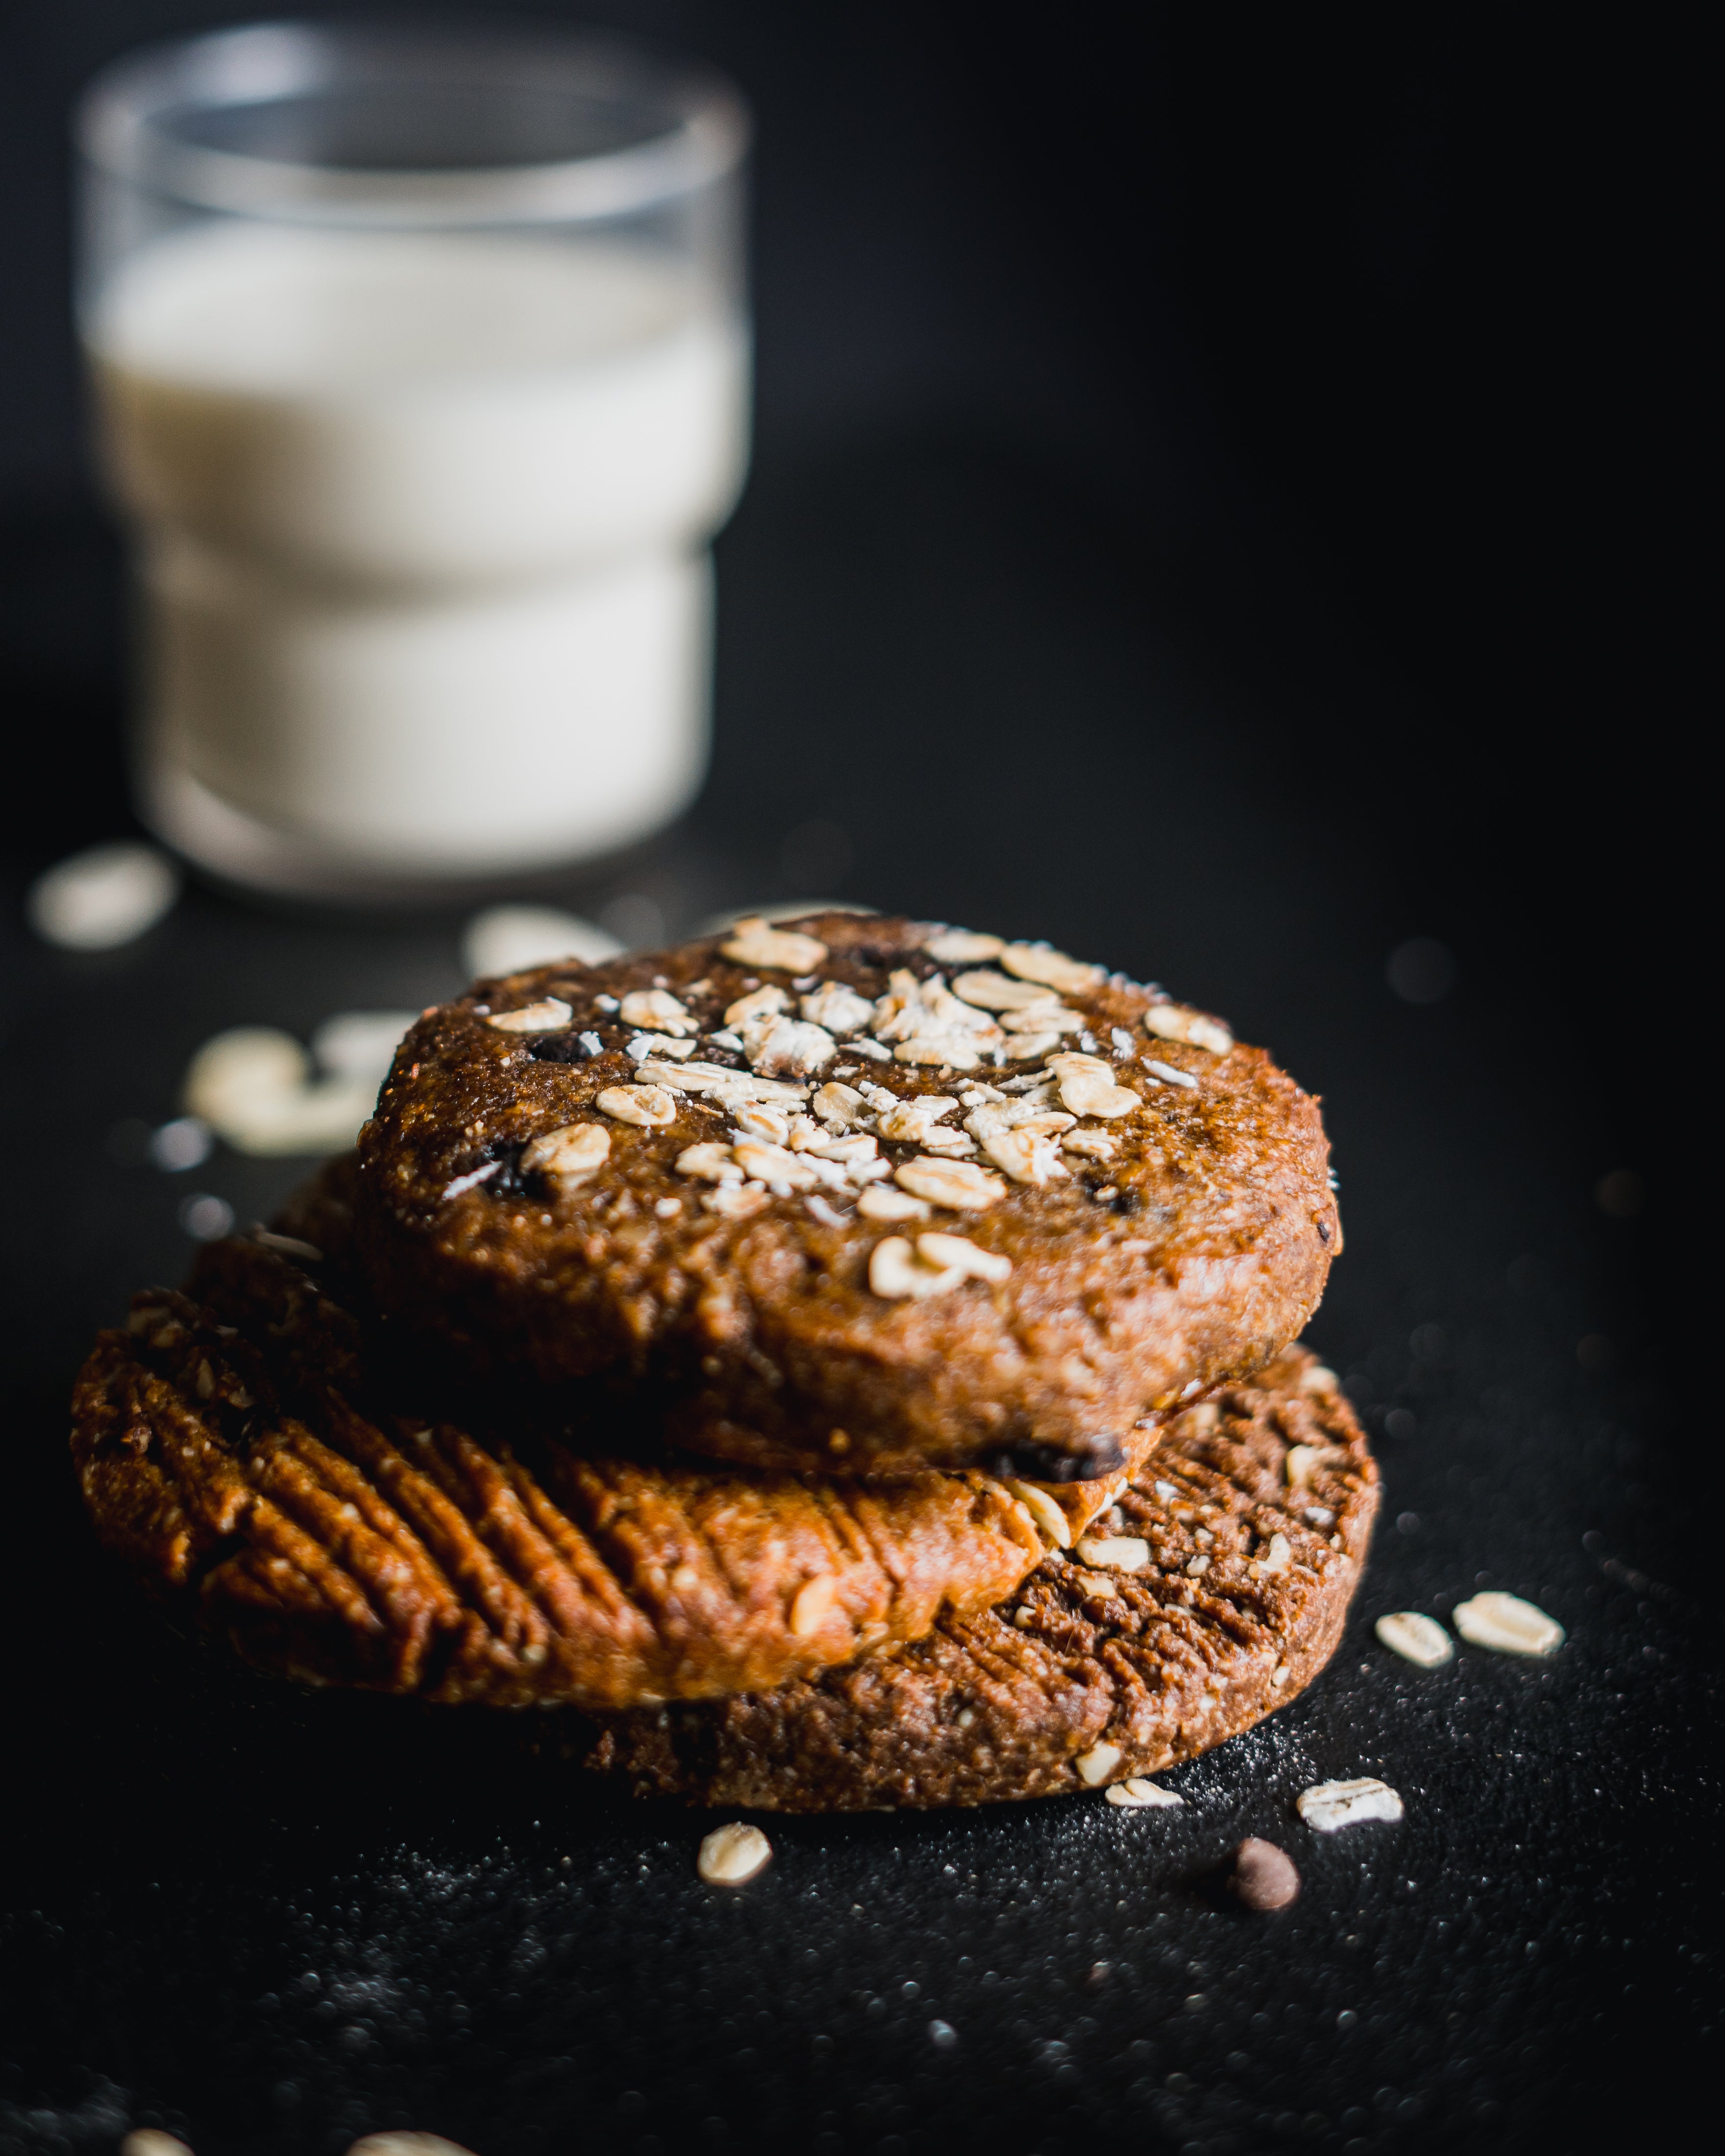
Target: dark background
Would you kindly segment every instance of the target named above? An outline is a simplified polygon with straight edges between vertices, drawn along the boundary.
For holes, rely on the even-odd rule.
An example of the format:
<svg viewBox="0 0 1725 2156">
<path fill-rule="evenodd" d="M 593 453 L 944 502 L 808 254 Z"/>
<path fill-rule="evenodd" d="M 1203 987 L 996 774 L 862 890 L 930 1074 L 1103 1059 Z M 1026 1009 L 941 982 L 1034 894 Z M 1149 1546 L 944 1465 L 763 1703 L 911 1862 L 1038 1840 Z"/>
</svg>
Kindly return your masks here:
<svg viewBox="0 0 1725 2156">
<path fill-rule="evenodd" d="M 219 1025 L 421 1003 L 456 984 L 456 914 L 355 923 L 259 911 L 202 890 L 135 949 L 84 959 L 31 945 L 18 911 L 29 875 L 74 845 L 123 829 L 120 556 L 87 478 L 68 309 L 68 103 L 94 67 L 142 39 L 231 19 L 226 8 L 64 0 L 3 16 L 0 548 L 8 1238 L 9 1632 L 17 1696 L 0 2148 L 111 2151 L 126 2123 L 159 2117 L 207 2155 L 339 2149 L 363 2125 L 418 2122 L 495 2155 L 583 2146 L 1087 2148 L 1584 2148 L 1671 2121 L 1715 2006 L 1706 1835 L 1717 1823 L 1700 1552 L 1714 1468 L 1685 1353 L 1699 1325 L 1694 1122 L 1711 1127 L 1687 873 L 1704 856 L 1688 686 L 1673 659 L 1692 587 L 1678 511 L 1689 443 L 1685 57 L 1645 29 L 1532 9 L 1348 11 L 714 4 L 580 10 L 723 65 L 755 105 L 758 446 L 749 495 L 720 548 L 719 746 L 710 788 L 684 830 L 569 886 L 570 901 L 641 931 L 807 888 L 1054 939 L 1224 1009 L 1327 1097 L 1351 1244 L 1314 1330 L 1382 1440 L 1387 1517 L 1348 1645 L 1307 1699 L 1183 1776 L 1176 1826 L 1087 1806 L 774 1828 L 780 1862 L 734 1902 L 696 1887 L 687 1817 L 597 1799 L 501 1755 L 502 1740 L 208 1693 L 91 1563 L 63 1464 L 63 1398 L 79 1353 L 136 1284 L 182 1268 L 182 1185 L 115 1156 L 115 1127 L 167 1116 L 188 1052 Z M 1373 1645 L 1378 1610 L 1449 1607 L 1477 1582 L 1532 1595 L 1572 1632 L 1549 1670 L 1471 1656 L 1427 1678 Z M 1283 1839 L 1308 1873 L 1292 1917 L 1243 1929 L 1204 1882 L 1245 1830 Z M 1381 1770 L 1409 1798 L 1409 1825 L 1317 1846 L 1286 1810 L 1305 1779 Z M 1449 947 L 1456 985 L 1430 1004 L 1397 998 L 1385 961 L 1410 936 Z M 223 1156 L 193 1178 L 254 1218 L 298 1172 Z M 1640 1210 L 1606 1212 L 1594 1193 L 1614 1170 L 1640 1178 Z"/>
</svg>

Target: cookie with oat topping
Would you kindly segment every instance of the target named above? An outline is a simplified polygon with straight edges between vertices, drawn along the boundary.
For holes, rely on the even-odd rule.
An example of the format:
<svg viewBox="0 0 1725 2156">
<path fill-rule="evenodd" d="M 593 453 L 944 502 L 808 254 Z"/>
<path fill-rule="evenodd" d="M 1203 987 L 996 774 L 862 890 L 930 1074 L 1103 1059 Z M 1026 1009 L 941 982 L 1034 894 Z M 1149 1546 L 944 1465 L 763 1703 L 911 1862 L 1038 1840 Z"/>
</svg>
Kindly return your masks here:
<svg viewBox="0 0 1725 2156">
<path fill-rule="evenodd" d="M 922 1640 L 758 1696 L 601 1717 L 583 1755 L 588 1766 L 627 1777 L 641 1794 L 681 1795 L 698 1804 L 803 1812 L 964 1805 L 1078 1793 L 1158 1771 L 1212 1748 L 1296 1697 L 1334 1652 L 1363 1563 L 1378 1496 L 1376 1468 L 1347 1399 L 1307 1352 L 1293 1349 L 1256 1377 L 1176 1419 L 1154 1455 L 1088 1537 L 1050 1555 L 1013 1594 L 984 1614 L 945 1620 Z"/>
<path fill-rule="evenodd" d="M 1119 1466 L 1135 1424 L 1276 1355 L 1316 1307 L 1340 1235 L 1318 1106 L 1260 1051 L 1153 989 L 1041 946 L 897 919 L 829 911 L 787 925 L 745 921 L 722 936 L 590 968 L 571 962 L 492 981 L 424 1017 L 407 1036 L 361 1145 L 356 1215 L 364 1276 L 378 1307 L 464 1368 L 594 1389 L 657 1419 L 675 1445 L 750 1466 L 899 1473 L 931 1466 L 1086 1478 Z"/>
</svg>

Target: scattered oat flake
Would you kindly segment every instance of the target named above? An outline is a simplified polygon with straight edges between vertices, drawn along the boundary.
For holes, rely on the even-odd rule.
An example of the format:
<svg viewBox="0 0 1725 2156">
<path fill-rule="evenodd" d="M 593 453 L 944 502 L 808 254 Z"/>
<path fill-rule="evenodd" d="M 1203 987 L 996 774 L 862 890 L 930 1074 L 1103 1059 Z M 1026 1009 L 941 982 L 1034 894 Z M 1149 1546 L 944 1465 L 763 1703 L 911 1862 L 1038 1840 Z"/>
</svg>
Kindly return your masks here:
<svg viewBox="0 0 1725 2156">
<path fill-rule="evenodd" d="M 1004 973 L 987 969 L 967 972 L 954 978 L 952 992 L 966 1002 L 993 1012 L 1018 1011 L 1047 1005 L 1056 1000 L 1049 988 L 1034 982 L 1015 979 Z"/>
<path fill-rule="evenodd" d="M 1107 1787 L 1105 1794 L 1107 1802 L 1121 1808 L 1133 1809 L 1181 1807 L 1183 1801 L 1178 1794 L 1143 1777 L 1133 1777 Z"/>
<path fill-rule="evenodd" d="M 30 886 L 25 909 L 32 928 L 43 939 L 62 948 L 85 950 L 114 949 L 137 939 L 167 915 L 177 901 L 182 887 L 179 870 L 164 854 L 138 841 L 119 841 L 85 849 L 45 871 Z"/>
<path fill-rule="evenodd" d="M 945 1161 L 923 1155 L 898 1167 L 894 1172 L 896 1182 L 913 1195 L 952 1209 L 981 1211 L 991 1207 L 1006 1195 L 1006 1184 L 1000 1179 L 971 1163 Z"/>
<path fill-rule="evenodd" d="M 193 2156 L 189 2146 L 176 2136 L 157 2128 L 140 2128 L 129 2133 L 120 2144 L 119 2156 Z"/>
<path fill-rule="evenodd" d="M 803 1076 L 811 1074 L 834 1057 L 837 1045 L 831 1034 L 818 1024 L 780 1015 L 760 1034 L 746 1034 L 746 1051 L 753 1069 L 768 1076 Z"/>
<path fill-rule="evenodd" d="M 697 1868 L 701 1879 L 711 1885 L 740 1886 L 756 1877 L 771 1860 L 773 1853 L 770 1841 L 762 1830 L 752 1824 L 733 1823 L 716 1829 L 703 1838 L 699 1849 Z"/>
<path fill-rule="evenodd" d="M 737 1183 L 742 1181 L 742 1170 L 734 1159 L 729 1144 L 716 1141 L 707 1141 L 688 1147 L 678 1157 L 675 1166 L 680 1173 L 716 1183 Z"/>
<path fill-rule="evenodd" d="M 1292 1548 L 1285 1535 L 1277 1532 L 1271 1535 L 1268 1547 L 1261 1561 L 1261 1571 L 1264 1575 L 1274 1577 L 1285 1573 L 1291 1568 L 1293 1562 Z"/>
<path fill-rule="evenodd" d="M 1313 1363 L 1302 1373 L 1300 1381 L 1300 1389 L 1304 1392 L 1335 1392 L 1338 1387 L 1338 1379 L 1335 1371 L 1322 1364 Z"/>
<path fill-rule="evenodd" d="M 292 1036 L 273 1028 L 246 1027 L 227 1030 L 203 1044 L 193 1058 L 184 1079 L 183 1106 L 233 1147 L 255 1158 L 326 1153 L 351 1143 L 375 1105 L 378 1079 L 340 1075 L 314 1081 L 307 1053 Z"/>
<path fill-rule="evenodd" d="M 769 1202 L 771 1194 L 763 1184 L 754 1183 L 725 1183 L 716 1189 L 702 1194 L 702 1207 L 725 1218 L 741 1219 L 752 1217 Z"/>
<path fill-rule="evenodd" d="M 595 1104 L 601 1111 L 616 1120 L 640 1127 L 661 1127 L 675 1122 L 677 1111 L 675 1098 L 663 1086 L 654 1084 L 624 1085 L 605 1089 L 597 1096 Z"/>
<path fill-rule="evenodd" d="M 1147 1569 L 1152 1558 L 1148 1543 L 1140 1537 L 1120 1536 L 1086 1537 L 1077 1544 L 1078 1555 L 1086 1563 L 1132 1574 Z"/>
<path fill-rule="evenodd" d="M 1083 1020 L 1080 1014 L 1052 1000 L 1043 1000 L 1026 1008 L 1002 1013 L 999 1022 L 1007 1035 L 1056 1039 L 1061 1034 L 1083 1031 Z M 1019 1055 L 1028 1053 L 1016 1039 L 1007 1044 Z"/>
<path fill-rule="evenodd" d="M 1048 1067 L 1055 1075 L 1063 1106 L 1077 1115 L 1112 1119 L 1126 1114 L 1142 1105 L 1139 1095 L 1115 1083 L 1111 1066 L 1098 1057 L 1070 1053 L 1050 1056 Z"/>
<path fill-rule="evenodd" d="M 1040 983 L 1063 993 L 1082 993 L 1100 985 L 1106 977 L 1103 968 L 1079 962 L 1045 945 L 1018 943 L 1007 946 L 999 955 L 1001 963 L 1008 972 L 1021 978 Z"/>
<path fill-rule="evenodd" d="M 775 1146 L 788 1143 L 792 1132 L 792 1111 L 783 1105 L 763 1102 L 745 1102 L 730 1109 L 737 1129 L 746 1136 Z"/>
<path fill-rule="evenodd" d="M 829 1227 L 841 1228 L 848 1224 L 847 1217 L 823 1198 L 811 1195 L 805 1199 L 806 1209 L 813 1217 Z"/>
<path fill-rule="evenodd" d="M 622 998 L 619 1013 L 623 1024 L 679 1037 L 692 1036 L 699 1031 L 698 1024 L 679 998 L 660 988 L 633 991 Z"/>
<path fill-rule="evenodd" d="M 1007 1040 L 1005 1052 L 1007 1060 L 1017 1062 L 1039 1063 L 1045 1055 L 1060 1046 L 1060 1034 L 1053 1032 L 1040 1032 L 1031 1035 L 1011 1037 Z"/>
<path fill-rule="evenodd" d="M 1087 1786 L 1096 1787 L 1104 1783 L 1124 1756 L 1120 1747 L 1103 1741 L 1096 1744 L 1074 1759 L 1072 1763 L 1080 1778 Z"/>
<path fill-rule="evenodd" d="M 900 1101 L 880 1116 L 878 1127 L 880 1137 L 894 1141 L 923 1144 L 932 1127 L 958 1106 L 956 1098 L 938 1095 L 922 1095 Z"/>
<path fill-rule="evenodd" d="M 1194 1045 L 1216 1055 L 1226 1055 L 1234 1046 L 1232 1036 L 1220 1022 L 1202 1013 L 1173 1003 L 1153 1004 L 1144 1015 L 1145 1030 L 1159 1038 Z"/>
<path fill-rule="evenodd" d="M 964 1275 L 998 1284 L 1003 1282 L 1012 1274 L 1012 1261 L 1004 1255 L 985 1251 L 969 1240 L 944 1232 L 927 1232 L 916 1238 L 919 1255 L 932 1265 L 958 1268 Z"/>
<path fill-rule="evenodd" d="M 1020 1480 L 1009 1480 L 1004 1486 L 1025 1506 L 1041 1534 L 1051 1548 L 1065 1548 L 1070 1546 L 1073 1531 L 1065 1512 L 1046 1491 L 1035 1483 Z"/>
<path fill-rule="evenodd" d="M 809 1105 L 816 1116 L 827 1123 L 846 1128 L 863 1120 L 868 1111 L 863 1093 L 847 1085 L 831 1081 L 817 1090 Z"/>
<path fill-rule="evenodd" d="M 1060 1140 L 1061 1151 L 1078 1157 L 1105 1163 L 1111 1160 L 1117 1142 L 1113 1136 L 1105 1132 L 1077 1129 L 1064 1136 Z"/>
<path fill-rule="evenodd" d="M 896 1188 L 870 1188 L 864 1190 L 856 1201 L 857 1212 L 867 1219 L 882 1221 L 895 1221 L 927 1217 L 931 1209 L 926 1201 Z"/>
<path fill-rule="evenodd" d="M 521 1154 L 521 1167 L 524 1171 L 545 1173 L 566 1186 L 582 1183 L 595 1175 L 608 1157 L 612 1142 L 610 1132 L 600 1125 L 588 1122 L 561 1127 L 532 1141 Z"/>
<path fill-rule="evenodd" d="M 1143 1060 L 1145 1066 L 1154 1075 L 1165 1082 L 1189 1089 L 1197 1089 L 1199 1082 L 1196 1077 L 1165 1063 L 1147 1056 Z"/>
<path fill-rule="evenodd" d="M 834 1139 L 829 1133 L 819 1133 L 814 1142 L 803 1144 L 799 1149 L 812 1151 L 820 1158 L 839 1163 L 848 1168 L 878 1166 L 883 1173 L 886 1172 L 886 1164 L 878 1161 L 877 1142 L 873 1134 L 858 1132 Z"/>
<path fill-rule="evenodd" d="M 726 1027 L 743 1033 L 759 1021 L 768 1020 L 791 1009 L 790 999 L 783 989 L 770 983 L 732 1003 L 723 1015 Z"/>
<path fill-rule="evenodd" d="M 1520 1598 L 1499 1591 L 1486 1591 L 1457 1605 L 1451 1618 L 1456 1630 L 1468 1644 L 1522 1656 L 1543 1657 L 1557 1652 L 1567 1637 L 1563 1627 L 1537 1606 Z"/>
<path fill-rule="evenodd" d="M 828 957 L 828 947 L 813 937 L 774 928 L 758 916 L 738 920 L 729 939 L 721 947 L 722 955 L 737 964 L 783 971 L 793 975 L 814 973 Z"/>
<path fill-rule="evenodd" d="M 873 1293 L 886 1300 L 924 1300 L 949 1293 L 963 1284 L 967 1274 L 960 1268 L 941 1265 L 925 1257 L 905 1237 L 890 1236 L 877 1243 L 870 1256 L 869 1282 Z"/>
<path fill-rule="evenodd" d="M 996 958 L 1005 947 L 1003 939 L 991 934 L 974 932 L 958 928 L 944 928 L 925 942 L 923 947 L 927 955 L 944 964 L 977 963 Z"/>
<path fill-rule="evenodd" d="M 1285 1458 L 1284 1471 L 1290 1489 L 1300 1489 L 1310 1486 L 1317 1471 L 1327 1464 L 1341 1457 L 1333 1449 L 1306 1445 L 1291 1446 Z"/>
<path fill-rule="evenodd" d="M 874 1004 L 845 984 L 829 981 L 801 999 L 801 1010 L 803 1019 L 821 1027 L 834 1035 L 854 1033 L 868 1024 L 873 1014 Z"/>
<path fill-rule="evenodd" d="M 536 1034 L 560 1030 L 570 1024 L 573 1014 L 571 1006 L 558 998 L 549 997 L 515 1011 L 491 1014 L 486 1022 L 495 1029 L 514 1034 Z"/>
<path fill-rule="evenodd" d="M 814 1188 L 823 1180 L 814 1161 L 804 1156 L 798 1156 L 781 1147 L 745 1137 L 733 1147 L 735 1158 L 747 1177 L 771 1184 L 783 1184 L 794 1190 Z"/>
<path fill-rule="evenodd" d="M 1296 1807 L 1303 1822 L 1316 1831 L 1330 1834 L 1352 1825 L 1377 1820 L 1396 1821 L 1404 1817 L 1404 1805 L 1399 1793 L 1375 1777 L 1327 1783 L 1308 1787 L 1296 1798 Z"/>
<path fill-rule="evenodd" d="M 1061 1161 L 1052 1133 L 1030 1127 L 1022 1127 L 991 1134 L 983 1140 L 984 1149 L 991 1159 L 1016 1182 L 1040 1188 L 1051 1182 L 1067 1178 L 1070 1172 Z"/>
<path fill-rule="evenodd" d="M 807 1087 L 701 1060 L 683 1064 L 647 1062 L 638 1068 L 641 1081 L 665 1086 L 674 1092 L 711 1095 L 724 1106 L 752 1101 L 800 1105 L 807 1096 Z"/>
<path fill-rule="evenodd" d="M 1425 1669 L 1439 1667 L 1453 1658 L 1455 1645 L 1443 1626 L 1430 1616 L 1420 1612 L 1398 1612 L 1380 1616 L 1375 1622 L 1374 1631 L 1378 1640 L 1399 1656 Z"/>
</svg>

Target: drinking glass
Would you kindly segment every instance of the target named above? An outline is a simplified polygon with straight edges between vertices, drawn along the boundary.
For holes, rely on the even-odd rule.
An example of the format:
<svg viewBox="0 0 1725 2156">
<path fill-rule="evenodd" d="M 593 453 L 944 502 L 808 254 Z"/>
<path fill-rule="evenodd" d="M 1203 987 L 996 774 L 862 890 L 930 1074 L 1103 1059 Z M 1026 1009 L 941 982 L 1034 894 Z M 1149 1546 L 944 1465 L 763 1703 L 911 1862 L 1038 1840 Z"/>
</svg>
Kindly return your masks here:
<svg viewBox="0 0 1725 2156">
<path fill-rule="evenodd" d="M 138 586 L 135 783 L 143 816 L 173 848 L 228 878 L 277 892 L 365 896 L 539 870 L 610 852 L 665 824 L 690 801 L 706 767 L 711 657 L 711 537 L 733 507 L 746 470 L 750 362 L 741 216 L 747 116 L 726 82 L 608 38 L 540 32 L 280 24 L 230 29 L 128 56 L 90 85 L 78 116 L 85 195 L 79 299 L 103 473 L 130 526 Z"/>
</svg>

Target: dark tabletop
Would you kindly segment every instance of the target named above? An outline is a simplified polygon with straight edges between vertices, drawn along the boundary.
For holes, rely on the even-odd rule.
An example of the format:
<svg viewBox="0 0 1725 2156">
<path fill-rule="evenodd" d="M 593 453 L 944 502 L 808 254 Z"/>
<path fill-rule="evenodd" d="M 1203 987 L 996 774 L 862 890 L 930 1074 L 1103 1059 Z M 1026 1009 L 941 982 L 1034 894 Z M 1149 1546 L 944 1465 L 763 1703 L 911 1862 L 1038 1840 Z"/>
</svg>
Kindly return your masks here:
<svg viewBox="0 0 1725 2156">
<path fill-rule="evenodd" d="M 721 737 L 712 784 L 685 829 L 557 896 L 676 934 L 716 908 L 823 885 L 863 901 L 1052 940 L 1221 1010 L 1325 1098 L 1348 1242 L 1312 1331 L 1376 1436 L 1387 1496 L 1345 1644 L 1312 1690 L 1258 1729 L 1165 1778 L 1185 1809 L 1133 1814 L 1089 1797 L 975 1813 L 768 1821 L 776 1861 L 740 1892 L 704 1887 L 693 1863 L 708 1817 L 583 1787 L 570 1769 L 521 1756 L 506 1717 L 400 1715 L 386 1705 L 233 1685 L 167 1636 L 95 1558 L 65 1464 L 63 1400 L 79 1354 L 137 1284 L 178 1276 L 192 1253 L 178 1212 L 195 1188 L 259 1217 L 304 1169 L 223 1153 L 184 1176 L 139 1166 L 126 1131 L 170 1116 L 189 1052 L 220 1026 L 262 1021 L 305 1034 L 336 1009 L 413 1007 L 459 987 L 459 911 L 362 921 L 258 911 L 203 888 L 136 947 L 80 957 L 30 941 L 18 903 L 30 870 L 122 819 L 110 763 L 43 690 L 41 814 L 15 824 L 3 910 L 9 1366 L 5 1577 L 9 1691 L 0 2150 L 110 2152 L 126 2124 L 169 2125 L 204 2156 L 341 2151 L 361 2128 L 416 2124 L 495 2156 L 583 2148 L 856 2150 L 1585 2148 L 1620 2114 L 1658 2121 L 1711 2019 L 1713 1675 L 1681 1517 L 1697 1507 L 1648 1341 L 1640 1256 L 1659 1214 L 1609 1214 L 1595 1185 L 1637 1158 L 1568 972 L 1538 963 L 1538 917 L 1511 904 L 1483 833 L 1382 776 L 1371 748 L 1421 724 L 1334 627 L 1314 629 L 1260 562 L 1172 562 L 1093 501 L 982 440 L 930 436 L 762 470 L 721 552 Z M 1435 1673 L 1395 1660 L 1372 1635 L 1379 1613 L 1452 1605 L 1481 1585 L 1528 1596 L 1568 1628 L 1554 1659 L 1529 1663 L 1466 1648 Z M 107 543 L 70 522 L 33 541 L 19 637 L 58 606 L 63 640 L 101 639 L 116 603 Z M 1290 1912 L 1249 1917 L 1216 1890 L 1218 1862 L 1248 1832 L 1282 1844 L 1306 1881 Z M 1317 1838 L 1292 1813 L 1305 1784 L 1366 1774 L 1402 1792 L 1406 1820 Z M 1455 983 L 1425 1004 L 1392 992 L 1386 956 L 1414 933 L 1451 945 Z M 1442 853 L 1446 828 L 1481 865 L 1471 879 Z"/>
</svg>

